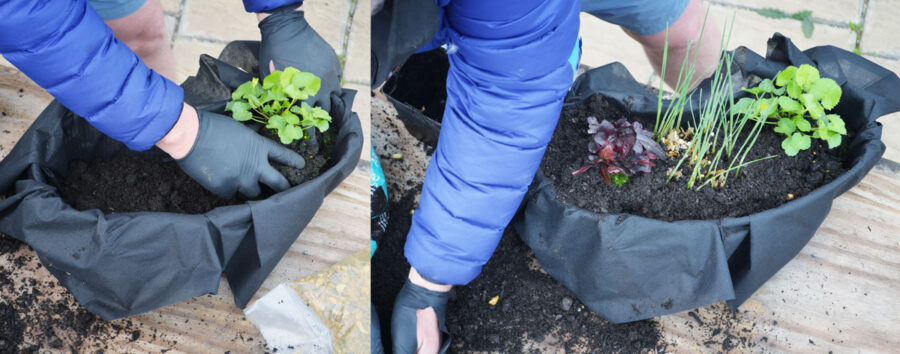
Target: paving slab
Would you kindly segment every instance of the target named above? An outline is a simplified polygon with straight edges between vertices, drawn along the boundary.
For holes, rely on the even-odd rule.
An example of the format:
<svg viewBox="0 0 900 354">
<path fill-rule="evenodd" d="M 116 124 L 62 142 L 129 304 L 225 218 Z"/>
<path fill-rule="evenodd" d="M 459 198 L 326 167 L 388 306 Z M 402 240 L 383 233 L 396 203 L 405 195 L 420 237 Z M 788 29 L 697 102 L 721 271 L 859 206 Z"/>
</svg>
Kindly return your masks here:
<svg viewBox="0 0 900 354">
<path fill-rule="evenodd" d="M 351 81 L 363 84 L 369 84 L 371 79 L 370 71 L 371 61 L 370 57 L 371 53 L 370 46 L 371 38 L 370 34 L 371 12 L 371 8 L 370 1 L 366 0 L 358 3 L 355 11 L 350 29 L 349 40 L 346 53 L 345 52 L 346 63 L 344 67 L 344 77 L 346 81 Z"/>
<path fill-rule="evenodd" d="M 766 55 L 767 41 L 777 31 L 791 39 L 796 46 L 802 50 L 821 45 L 832 45 L 844 49 L 852 51 L 855 45 L 855 34 L 848 28 L 840 28 L 824 25 L 816 25 L 812 37 L 807 39 L 803 34 L 801 27 L 801 22 L 790 19 L 769 19 L 749 10 L 728 7 L 712 4 L 710 8 L 710 17 L 716 20 L 721 28 L 731 21 L 733 13 L 735 15 L 735 19 L 732 35 L 730 41 L 729 49 L 733 49 L 739 46 L 745 46 L 761 55 Z M 715 39 L 721 35 L 717 34 Z"/>
<path fill-rule="evenodd" d="M 900 22 L 897 17 L 900 15 L 900 1 L 892 0 L 869 0 L 869 6 L 865 23 L 863 36 L 861 42 L 861 47 L 864 52 L 873 52 L 881 54 L 891 54 L 900 57 Z"/>
<path fill-rule="evenodd" d="M 306 19 L 310 26 L 326 40 L 335 50 L 336 54 L 342 54 L 343 43 L 346 28 L 350 11 L 349 0 L 313 0 L 315 1 L 305 1 L 303 7 L 306 14 Z"/>
<path fill-rule="evenodd" d="M 181 11 L 181 7 L 182 3 L 186 0 L 161 0 L 161 4 L 164 11 L 167 12 L 172 13 L 176 13 Z"/>
<path fill-rule="evenodd" d="M 654 70 L 650 64 L 640 44 L 629 36 L 617 25 L 606 22 L 586 13 L 580 13 L 581 27 L 579 33 L 582 38 L 582 56 L 581 63 L 593 67 L 599 67 L 614 62 L 622 62 L 638 82 L 645 82 L 653 76 Z"/>
<path fill-rule="evenodd" d="M 196 74 L 199 67 L 199 58 L 201 54 L 207 54 L 216 58 L 225 46 L 224 43 L 215 42 L 186 38 L 177 38 L 173 46 L 176 62 L 176 82 L 181 83 L 188 77 Z"/>
<path fill-rule="evenodd" d="M 177 36 L 197 36 L 221 41 L 244 40 L 261 40 L 256 15 L 245 11 L 242 2 L 238 1 L 196 0 L 188 0 L 185 4 Z"/>
<path fill-rule="evenodd" d="M 850 21 L 857 22 L 859 21 L 862 0 L 822 0 L 818 1 L 774 0 L 712 0 L 713 3 L 723 5 L 742 6 L 756 8 L 773 8 L 781 10 L 785 12 L 789 15 L 799 11 L 810 10 L 813 17 L 833 21 L 845 23 Z"/>
</svg>

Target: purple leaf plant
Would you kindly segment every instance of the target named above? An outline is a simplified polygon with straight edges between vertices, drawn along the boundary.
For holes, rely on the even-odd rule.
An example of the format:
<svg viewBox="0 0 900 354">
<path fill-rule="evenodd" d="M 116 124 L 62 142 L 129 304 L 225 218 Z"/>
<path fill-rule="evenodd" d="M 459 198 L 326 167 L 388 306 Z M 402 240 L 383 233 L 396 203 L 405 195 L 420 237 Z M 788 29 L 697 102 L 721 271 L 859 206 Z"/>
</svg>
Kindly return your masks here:
<svg viewBox="0 0 900 354">
<path fill-rule="evenodd" d="M 649 173 L 655 165 L 652 160 L 666 157 L 666 153 L 652 138 L 652 133 L 644 129 L 639 122 L 628 122 L 624 117 L 613 123 L 606 120 L 599 122 L 596 117 L 591 116 L 587 118 L 589 125 L 588 133 L 594 135 L 588 147 L 591 154 L 584 166 L 571 173 L 575 175 L 581 174 L 597 164 L 600 168 L 600 173 L 607 184 L 612 184 L 611 174 L 621 173 L 630 176 L 637 172 Z"/>
</svg>

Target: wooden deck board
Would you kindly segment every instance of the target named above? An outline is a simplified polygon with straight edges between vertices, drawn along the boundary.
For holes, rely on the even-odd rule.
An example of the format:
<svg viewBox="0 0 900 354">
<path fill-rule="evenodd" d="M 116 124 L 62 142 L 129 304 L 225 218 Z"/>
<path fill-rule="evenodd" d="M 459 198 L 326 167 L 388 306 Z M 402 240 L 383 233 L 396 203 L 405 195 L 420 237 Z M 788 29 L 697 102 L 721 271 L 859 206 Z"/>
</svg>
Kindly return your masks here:
<svg viewBox="0 0 900 354">
<path fill-rule="evenodd" d="M 739 334 L 749 339 L 748 343 L 735 347 L 733 351 L 816 353 L 896 352 L 900 346 L 900 277 L 900 173 L 877 166 L 860 184 L 835 200 L 830 213 L 816 234 L 800 253 L 749 299 L 730 322 L 732 334 Z M 660 318 L 665 338 L 677 351 L 685 353 L 719 351 L 728 333 L 713 333 L 701 326 L 686 312 Z M 721 303 L 693 311 L 701 319 L 722 318 L 728 311 Z"/>
</svg>

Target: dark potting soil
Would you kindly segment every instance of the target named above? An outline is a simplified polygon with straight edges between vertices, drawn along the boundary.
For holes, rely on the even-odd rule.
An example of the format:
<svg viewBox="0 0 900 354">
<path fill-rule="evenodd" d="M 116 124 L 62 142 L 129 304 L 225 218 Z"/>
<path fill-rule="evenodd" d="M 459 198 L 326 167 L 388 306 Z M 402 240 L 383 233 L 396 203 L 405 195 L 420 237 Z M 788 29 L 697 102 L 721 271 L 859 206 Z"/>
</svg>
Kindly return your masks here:
<svg viewBox="0 0 900 354">
<path fill-rule="evenodd" d="M 121 320 L 106 322 L 82 308 L 71 295 L 56 279 L 49 276 L 39 279 L 32 274 L 39 271 L 46 272 L 38 261 L 35 253 L 27 246 L 12 237 L 0 234 L 0 284 L 0 353 L 29 353 L 44 352 L 48 350 L 77 352 L 88 347 L 93 352 L 102 352 L 109 349 L 106 343 L 115 338 L 124 337 L 132 338 L 141 336 L 141 332 L 135 324 L 129 320 Z"/>
<path fill-rule="evenodd" d="M 89 161 L 70 161 L 68 174 L 60 187 L 60 193 L 66 202 L 79 210 L 99 209 L 105 213 L 137 212 L 141 211 L 168 212 L 183 214 L 201 214 L 221 206 L 241 204 L 248 200 L 239 195 L 231 200 L 223 200 L 208 191 L 183 172 L 174 161 L 133 156 L 117 156 L 112 158 Z M 292 186 L 305 182 L 319 175 L 328 165 L 333 153 L 334 132 L 323 136 L 317 132 L 318 144 L 310 144 L 306 141 L 296 142 L 289 147 L 303 156 L 307 165 L 301 170 L 274 163 L 273 164 L 289 181 Z M 262 185 L 263 192 L 259 198 L 263 199 L 273 194 L 267 187 Z"/>
<path fill-rule="evenodd" d="M 641 122 L 644 127 L 652 129 L 654 123 L 652 118 L 632 117 L 624 110 L 596 94 L 584 104 L 569 105 L 564 108 L 555 132 L 540 167 L 545 176 L 553 181 L 559 198 L 563 203 L 600 213 L 626 213 L 663 220 L 712 219 L 724 217 L 739 217 L 774 208 L 791 200 L 808 194 L 817 188 L 832 181 L 846 170 L 842 165 L 841 153 L 851 139 L 845 136 L 842 146 L 829 150 L 827 144 L 815 138 L 810 148 L 793 157 L 786 156 L 781 148 L 783 136 L 768 128 L 764 128 L 746 161 L 773 155 L 777 157 L 751 164 L 741 169 L 739 176 L 731 175 L 724 188 L 714 189 L 707 185 L 699 191 L 685 189 L 690 170 L 682 166 L 681 170 L 685 176 L 666 184 L 667 171 L 677 165 L 678 160 L 654 160 L 655 166 L 650 174 L 636 173 L 622 188 L 605 184 L 596 167 L 576 176 L 570 174 L 583 165 L 589 153 L 587 147 L 592 137 L 586 133 L 588 116 L 595 116 L 599 120 L 615 121 L 623 117 Z"/>
<path fill-rule="evenodd" d="M 651 320 L 615 325 L 610 323 L 588 309 L 572 293 L 541 270 L 534 255 L 510 227 L 503 236 L 495 252 L 478 277 L 467 286 L 455 287 L 452 291 L 447 314 L 447 326 L 453 337 L 452 352 L 469 352 L 484 351 L 508 353 L 539 352 L 555 348 L 563 348 L 568 352 L 639 352 L 651 350 L 664 351 L 658 322 Z M 372 298 L 379 316 L 383 343 L 390 353 L 390 316 L 395 298 L 408 274 L 409 266 L 403 255 L 403 247 L 411 222 L 410 210 L 414 210 L 416 195 L 422 190 L 420 184 L 403 197 L 400 202 L 391 204 L 389 213 L 391 217 L 387 230 L 372 260 Z M 500 300 L 493 306 L 488 303 L 496 295 Z"/>
<path fill-rule="evenodd" d="M 413 55 L 401 66 L 400 70 L 396 73 L 386 82 L 383 91 L 394 98 L 422 111 L 427 116 L 441 123 L 447 98 L 446 87 L 446 81 L 449 68 L 449 62 L 445 50 L 439 49 Z"/>
</svg>

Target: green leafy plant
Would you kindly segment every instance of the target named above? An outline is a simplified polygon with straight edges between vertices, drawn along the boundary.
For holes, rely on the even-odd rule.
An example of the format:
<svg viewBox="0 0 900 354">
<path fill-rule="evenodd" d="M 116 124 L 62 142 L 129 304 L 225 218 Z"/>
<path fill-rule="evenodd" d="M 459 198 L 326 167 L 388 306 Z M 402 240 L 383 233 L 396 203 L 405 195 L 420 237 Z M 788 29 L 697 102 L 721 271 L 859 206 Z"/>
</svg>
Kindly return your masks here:
<svg viewBox="0 0 900 354">
<path fill-rule="evenodd" d="M 773 8 L 762 8 L 753 10 L 764 17 L 775 19 L 788 19 L 788 18 L 801 21 L 801 28 L 805 37 L 807 38 L 811 38 L 814 28 L 814 23 L 811 16 L 813 11 L 809 10 L 802 10 L 789 14 L 781 10 Z"/>
<path fill-rule="evenodd" d="M 231 112 L 234 119 L 241 122 L 252 121 L 262 124 L 268 129 L 276 133 L 283 144 L 288 145 L 299 139 L 309 139 L 310 128 L 314 128 L 324 133 L 329 127 L 331 118 L 328 112 L 318 107 L 313 107 L 304 101 L 316 95 L 321 85 L 321 79 L 311 73 L 299 71 L 291 66 L 282 71 L 277 70 L 266 76 L 261 84 L 257 78 L 242 84 L 232 93 L 232 101 L 226 104 L 225 110 Z"/>
<path fill-rule="evenodd" d="M 778 73 L 774 79 L 763 79 L 757 87 L 742 90 L 753 94 L 755 98 L 743 98 L 737 103 L 745 109 L 751 105 L 764 106 L 770 114 L 756 117 L 776 126 L 773 130 L 786 136 L 781 146 L 788 156 L 795 156 L 800 151 L 808 149 L 811 145 L 811 139 L 822 139 L 828 143 L 829 148 L 834 148 L 840 145 L 843 135 L 847 134 L 844 122 L 839 115 L 825 113 L 837 105 L 840 100 L 842 92 L 840 87 L 833 79 L 820 77 L 819 70 L 809 64 L 804 64 L 799 67 L 790 66 Z"/>
</svg>

